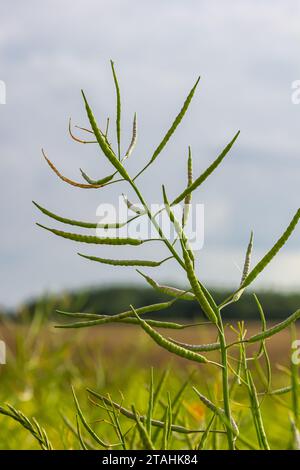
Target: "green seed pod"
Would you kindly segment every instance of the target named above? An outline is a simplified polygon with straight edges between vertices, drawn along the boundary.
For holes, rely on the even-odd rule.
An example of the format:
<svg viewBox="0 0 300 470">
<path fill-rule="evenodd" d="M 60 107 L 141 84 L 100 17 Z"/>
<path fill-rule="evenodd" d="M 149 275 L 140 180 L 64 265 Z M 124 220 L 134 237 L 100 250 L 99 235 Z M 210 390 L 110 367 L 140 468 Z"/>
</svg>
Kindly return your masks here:
<svg viewBox="0 0 300 470">
<path fill-rule="evenodd" d="M 147 430 L 140 418 L 140 417 L 136 411 L 134 405 L 132 405 L 132 409 L 135 419 L 140 437 L 143 444 L 143 448 L 147 450 L 154 450 L 154 448 L 150 435 L 149 435 Z"/>
<path fill-rule="evenodd" d="M 287 386 L 278 389 L 270 390 L 268 393 L 267 391 L 267 395 L 282 395 L 288 393 L 292 391 L 292 386 Z M 263 392 L 263 395 L 265 395 L 265 392 Z"/>
<path fill-rule="evenodd" d="M 191 351 L 200 352 L 206 352 L 220 350 L 220 343 L 218 342 L 206 344 L 199 345 L 195 345 L 182 342 L 180 342 L 171 338 L 169 338 L 173 343 Z"/>
<path fill-rule="evenodd" d="M 78 234 L 70 233 L 50 228 L 44 226 L 38 223 L 36 225 L 49 231 L 58 236 L 78 242 L 93 244 L 116 245 L 140 245 L 147 240 L 142 240 L 130 238 L 116 238 L 102 237 L 104 238 L 93 236 L 89 236 Z"/>
<path fill-rule="evenodd" d="M 93 439 L 102 447 L 107 448 L 111 447 L 111 444 L 109 444 L 103 441 L 94 431 L 90 426 L 86 420 L 81 409 L 73 387 L 72 386 L 72 391 L 75 405 L 78 413 L 78 415 L 82 423 L 86 430 Z"/>
<path fill-rule="evenodd" d="M 116 174 L 117 173 L 114 173 L 103 178 L 98 180 L 91 179 L 80 167 L 80 170 L 81 174 L 85 181 L 86 181 L 91 185 L 98 185 L 103 186 L 107 183 L 111 181 Z"/>
<path fill-rule="evenodd" d="M 117 322 L 127 318 L 133 315 L 132 310 L 122 312 L 116 315 L 103 316 L 95 314 L 87 313 L 72 313 L 58 310 L 56 312 L 67 316 L 71 316 L 77 318 L 84 318 L 95 321 L 91 322 L 84 322 L 73 324 L 77 327 L 99 325 L 108 323 Z M 141 315 L 166 309 L 172 306 L 177 299 L 166 302 L 162 302 L 142 307 L 136 309 L 136 312 Z M 74 327 L 70 326 L 61 325 L 60 328 L 67 327 Z"/>
<path fill-rule="evenodd" d="M 224 423 L 226 427 L 230 426 L 232 431 L 236 437 L 239 433 L 239 430 L 236 423 L 234 419 L 232 417 L 230 423 L 228 422 L 227 418 L 223 409 L 218 407 L 213 403 L 206 397 L 199 392 L 196 388 L 197 387 L 193 387 L 193 389 L 200 399 L 204 405 L 220 418 L 223 423 Z"/>
<path fill-rule="evenodd" d="M 111 407 L 113 406 L 118 411 L 125 416 L 130 419 L 135 419 L 134 413 L 119 404 L 111 400 L 105 396 L 98 393 L 90 389 L 87 389 L 88 393 L 90 393 L 93 397 L 98 399 L 102 401 L 107 405 Z M 173 432 L 177 432 L 183 434 L 190 434 L 203 433 L 205 430 L 197 429 L 191 429 L 178 425 L 172 424 L 171 429 Z M 160 428 L 164 428 L 164 422 L 156 419 L 151 419 L 151 425 Z M 140 421 L 144 423 L 146 422 L 146 416 L 140 415 Z M 223 434 L 225 432 L 216 430 L 212 432 Z"/>
<path fill-rule="evenodd" d="M 209 362 L 205 357 L 201 355 L 185 349 L 169 341 L 153 329 L 151 328 L 149 324 L 140 318 L 137 313 L 131 305 L 131 307 L 133 312 L 136 316 L 141 326 L 146 333 L 160 346 L 172 353 L 190 360 L 201 363 L 207 363 Z"/>
<path fill-rule="evenodd" d="M 194 85 L 185 101 L 183 106 L 179 113 L 175 119 L 172 125 L 159 145 L 154 152 L 152 158 L 151 157 L 151 162 L 153 162 L 161 152 L 174 132 L 181 121 L 187 110 L 192 99 L 198 84 L 200 80 L 200 76 Z"/>
<path fill-rule="evenodd" d="M 133 217 L 125 222 L 107 223 L 103 224 L 99 223 L 87 222 L 79 221 L 59 216 L 41 206 L 34 201 L 32 201 L 35 206 L 44 214 L 53 219 L 65 224 L 74 226 L 78 226 L 84 228 L 88 228 L 95 229 L 99 228 L 108 229 L 115 229 L 122 228 L 137 217 Z"/>
<path fill-rule="evenodd" d="M 132 324 L 136 325 L 140 323 L 138 321 L 136 318 L 130 317 L 118 319 L 114 318 L 115 316 L 98 316 L 102 317 L 97 320 L 92 320 L 59 325 L 55 325 L 55 328 L 64 329 L 76 329 L 88 327 L 105 324 L 113 323 Z M 172 322 L 166 322 L 154 320 L 147 320 L 147 322 L 151 327 L 167 329 L 171 329 L 180 330 L 188 328 L 193 326 L 197 326 L 197 324 L 184 324 L 184 325 Z M 67 312 L 58 311 L 58 313 L 66 315 Z"/>
<path fill-rule="evenodd" d="M 101 149 L 105 155 L 112 164 L 120 174 L 125 180 L 130 181 L 130 178 L 127 172 L 110 147 L 105 137 L 101 132 L 97 124 L 91 109 L 82 90 L 83 100 L 84 98 L 88 118 L 95 136 Z"/>
<path fill-rule="evenodd" d="M 205 171 L 202 175 L 201 175 L 189 186 L 172 202 L 172 206 L 177 204 L 184 200 L 187 195 L 190 194 L 202 184 L 218 166 L 229 152 L 241 132 L 239 130 L 232 140 L 224 149 L 217 158 Z"/>
<path fill-rule="evenodd" d="M 192 197 L 192 193 L 188 193 L 185 198 L 184 200 L 184 204 L 182 220 L 182 226 L 183 228 L 186 224 L 188 219 L 191 201 Z M 191 186 L 193 182 L 193 178 L 192 159 L 192 155 L 190 146 L 189 145 L 188 154 L 188 166 L 187 170 L 188 176 L 188 181 L 187 188 Z"/>
<path fill-rule="evenodd" d="M 176 218 L 170 206 L 166 193 L 164 185 L 162 187 L 164 203 L 165 207 L 166 210 L 170 220 L 172 222 L 181 242 L 185 246 L 186 250 L 192 261 L 193 265 L 195 261 L 193 252 L 190 246 L 187 238 L 179 222 Z"/>
<path fill-rule="evenodd" d="M 279 251 L 285 244 L 293 232 L 299 221 L 300 217 L 300 210 L 299 208 L 292 220 L 287 228 L 283 234 L 273 246 L 269 251 L 258 263 L 246 277 L 243 282 L 239 289 L 235 292 L 221 304 L 222 306 L 227 304 L 231 302 L 239 293 L 243 289 L 250 285 L 272 260 Z"/>
<path fill-rule="evenodd" d="M 137 121 L 136 114 L 135 112 L 133 121 L 132 138 L 130 144 L 126 153 L 122 161 L 123 162 L 130 156 L 135 147 L 137 139 Z"/>
<path fill-rule="evenodd" d="M 76 416 L 76 424 L 77 436 L 81 446 L 82 450 L 89 450 L 83 439 L 81 432 L 79 420 L 77 414 Z"/>
<path fill-rule="evenodd" d="M 194 294 L 190 292 L 186 292 L 177 288 L 158 284 L 157 282 L 150 277 L 141 272 L 142 271 L 137 270 L 138 273 L 142 276 L 143 276 L 147 283 L 157 291 L 164 294 L 174 297 L 180 297 L 181 300 L 185 300 L 192 301 L 196 300 L 196 298 Z"/>
<path fill-rule="evenodd" d="M 126 205 L 127 205 L 128 209 L 139 215 L 143 215 L 147 213 L 146 212 L 144 209 L 141 209 L 130 202 L 125 194 L 122 194 L 123 197 Z"/>
<path fill-rule="evenodd" d="M 208 318 L 208 319 L 214 323 L 217 323 L 217 318 L 216 314 L 213 309 L 203 292 L 196 277 L 190 256 L 188 254 L 184 246 L 182 245 L 183 256 L 186 268 L 187 276 L 197 300 L 201 308 Z"/>
<path fill-rule="evenodd" d="M 245 342 L 252 343 L 263 340 L 272 336 L 276 334 L 281 331 L 300 318 L 300 309 L 299 309 L 291 315 L 285 320 L 266 330 L 253 336 L 248 339 L 245 340 Z"/>
<path fill-rule="evenodd" d="M 80 253 L 78 253 L 78 255 L 89 260 L 105 264 L 116 266 L 138 266 L 155 267 L 159 266 L 169 259 L 173 258 L 173 256 L 166 258 L 161 261 L 157 262 L 158 261 L 140 260 L 118 260 L 102 258 L 92 256 L 88 256 Z"/>
<path fill-rule="evenodd" d="M 42 450 L 53 450 L 52 444 L 51 444 L 45 431 L 34 418 L 31 420 L 20 411 L 9 404 L 6 404 L 7 408 L 0 406 L 0 414 L 9 417 L 18 423 L 31 434 L 38 443 Z"/>
<path fill-rule="evenodd" d="M 179 113 L 176 117 L 171 126 L 160 143 L 155 150 L 150 160 L 146 166 L 135 176 L 134 180 L 144 172 L 156 159 L 166 145 L 169 140 L 182 120 L 188 108 L 193 97 L 198 84 L 201 78 L 199 77 L 187 97 Z"/>
<path fill-rule="evenodd" d="M 240 288 L 242 286 L 245 280 L 249 273 L 250 269 L 251 257 L 253 245 L 253 233 L 251 230 L 250 240 L 247 249 L 244 264 L 242 276 L 240 284 Z M 238 301 L 243 293 L 245 288 L 241 288 L 233 297 L 232 301 Z"/>
<path fill-rule="evenodd" d="M 249 273 L 250 269 L 251 257 L 253 246 L 253 231 L 251 231 L 250 240 L 248 245 L 246 254 L 245 259 L 242 277 L 240 284 L 241 285 L 243 284 L 245 280 Z"/>
<path fill-rule="evenodd" d="M 119 85 L 117 77 L 115 70 L 113 61 L 111 59 L 111 65 L 113 76 L 115 86 L 117 102 L 116 109 L 116 131 L 117 135 L 118 153 L 118 157 L 120 161 L 120 156 L 121 152 L 120 148 L 121 144 L 121 98 Z"/>
<path fill-rule="evenodd" d="M 291 416 L 290 418 L 291 427 L 293 438 L 293 445 L 292 443 L 293 450 L 300 450 L 300 434 L 299 430 L 296 425 L 295 421 Z"/>
<path fill-rule="evenodd" d="M 263 449 L 266 450 L 270 450 L 269 444 L 267 438 L 265 431 L 262 417 L 260 408 L 260 404 L 258 398 L 256 388 L 251 374 L 248 368 L 246 372 L 247 374 L 247 379 L 251 395 L 252 408 L 254 415 L 256 419 L 257 426 L 257 430 L 259 434 Z"/>
</svg>

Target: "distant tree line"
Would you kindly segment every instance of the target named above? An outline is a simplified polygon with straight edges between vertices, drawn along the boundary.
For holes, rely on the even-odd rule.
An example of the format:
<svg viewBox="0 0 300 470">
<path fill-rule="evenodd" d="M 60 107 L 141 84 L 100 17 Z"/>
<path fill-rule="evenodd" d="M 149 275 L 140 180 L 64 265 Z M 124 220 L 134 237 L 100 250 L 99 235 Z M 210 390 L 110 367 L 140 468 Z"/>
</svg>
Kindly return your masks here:
<svg viewBox="0 0 300 470">
<path fill-rule="evenodd" d="M 52 320 L 64 320 L 61 316 L 55 313 L 57 309 L 73 312 L 88 312 L 100 314 L 113 314 L 128 310 L 130 303 L 136 307 L 171 299 L 150 289 L 138 287 L 121 287 L 100 287 L 66 293 L 59 295 L 48 295 L 31 301 L 12 312 L 2 312 L 2 314 L 10 313 L 16 321 L 23 318 L 31 318 L 38 314 Z M 270 319 L 280 319 L 288 316 L 300 307 L 300 293 L 278 293 L 271 291 L 261 291 L 258 295 L 264 309 L 266 317 Z M 245 292 L 238 303 L 234 303 L 223 310 L 223 318 L 238 319 L 260 319 L 252 292 Z M 169 310 L 152 314 L 157 318 L 169 318 L 193 321 L 199 318 L 199 305 L 195 302 L 178 300 Z M 225 299 L 230 292 L 212 289 L 211 292 L 216 300 L 220 302 Z"/>
</svg>

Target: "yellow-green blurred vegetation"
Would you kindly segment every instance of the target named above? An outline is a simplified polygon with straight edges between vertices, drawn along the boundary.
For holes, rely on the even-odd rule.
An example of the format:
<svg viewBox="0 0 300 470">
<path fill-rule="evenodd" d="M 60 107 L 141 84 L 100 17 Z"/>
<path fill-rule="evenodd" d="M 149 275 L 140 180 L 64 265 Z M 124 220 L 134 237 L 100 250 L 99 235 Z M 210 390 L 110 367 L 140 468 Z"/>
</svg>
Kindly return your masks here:
<svg viewBox="0 0 300 470">
<path fill-rule="evenodd" d="M 94 429 L 104 442 L 112 444 L 120 443 L 117 428 L 110 423 L 109 416 L 101 401 L 87 392 L 87 388 L 106 396 L 131 411 L 132 403 L 140 415 L 146 415 L 149 402 L 151 367 L 154 372 L 154 392 L 164 374 L 169 370 L 163 388 L 155 403 L 154 418 L 165 422 L 168 401 L 173 402 L 173 424 L 195 430 L 206 430 L 213 413 L 205 407 L 193 390 L 194 386 L 222 408 L 221 377 L 220 371 L 212 366 L 192 363 L 172 355 L 157 346 L 137 325 L 105 325 L 100 327 L 70 330 L 55 329 L 55 325 L 63 321 L 54 311 L 58 306 L 62 309 L 110 313 L 121 311 L 130 302 L 137 306 L 154 301 L 151 291 L 135 289 L 120 289 L 117 296 L 112 289 L 78 294 L 44 298 L 21 308 L 13 314 L 1 316 L 0 337 L 7 344 L 7 363 L 0 366 L 0 407 L 8 403 L 25 414 L 31 421 L 33 416 L 46 431 L 49 439 L 55 449 L 80 449 L 81 445 L 76 434 L 76 412 L 71 387 L 73 386 L 87 422 Z M 295 448 L 297 438 L 290 420 L 293 416 L 293 406 L 291 392 L 276 396 L 259 396 L 260 405 L 269 442 L 272 449 L 282 449 Z M 288 328 L 267 341 L 272 367 L 272 390 L 290 385 L 290 332 Z M 239 426 L 241 439 L 237 441 L 237 449 L 259 448 L 249 409 L 249 403 L 243 385 L 235 384 L 232 394 L 232 412 Z M 39 449 L 39 443 L 19 423 L 6 416 L 0 416 L 0 449 Z M 165 446 L 172 449 L 193 449 L 199 446 L 203 433 L 198 432 L 187 434 L 172 432 L 152 426 L 152 439 L 157 450 Z M 206 325 L 184 330 L 164 330 L 164 336 L 191 343 L 208 343 L 216 340 L 216 333 L 210 326 Z M 135 421 L 117 413 L 118 422 L 125 437 L 123 443 L 116 447 L 136 449 L 145 447 L 135 426 Z M 226 435 L 220 419 L 216 418 L 212 424 L 211 430 L 221 430 L 223 433 L 211 433 L 204 443 L 204 448 L 226 448 Z M 260 296 L 274 305 L 282 305 L 282 317 L 293 311 L 298 297 L 274 296 L 266 293 Z M 253 315 L 246 315 L 258 320 L 254 304 L 249 293 L 239 305 L 240 319 L 249 308 Z M 252 369 L 258 391 L 265 391 L 265 383 L 258 365 L 253 364 Z M 195 320 L 197 312 L 187 311 L 185 316 L 182 309 L 185 301 L 180 311 L 173 312 L 171 317 L 183 320 Z M 84 445 L 101 449 L 81 424 L 80 428 Z M 257 320 L 247 324 L 250 335 L 262 328 Z M 235 339 L 234 333 L 226 326 L 226 332 L 230 341 Z M 234 366 L 236 357 L 233 348 L 231 361 Z M 217 359 L 214 352 L 206 354 L 209 358 Z M 265 370 L 264 358 L 258 363 Z M 236 325 L 236 314 L 232 315 L 232 323 Z M 275 316 L 267 322 L 271 326 Z M 178 392 L 183 388 L 182 395 L 178 397 Z M 259 347 L 253 345 L 253 352 Z"/>
</svg>

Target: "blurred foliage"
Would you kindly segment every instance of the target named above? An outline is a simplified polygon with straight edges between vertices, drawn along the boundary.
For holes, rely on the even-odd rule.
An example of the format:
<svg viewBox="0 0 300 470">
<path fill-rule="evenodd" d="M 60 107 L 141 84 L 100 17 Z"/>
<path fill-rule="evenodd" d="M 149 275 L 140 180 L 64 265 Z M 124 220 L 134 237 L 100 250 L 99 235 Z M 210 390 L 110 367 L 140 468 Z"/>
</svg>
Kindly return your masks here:
<svg viewBox="0 0 300 470">
<path fill-rule="evenodd" d="M 170 367 L 170 372 L 155 411 L 155 418 L 162 420 L 165 412 L 168 392 L 172 400 L 189 377 L 190 381 L 184 392 L 176 423 L 193 429 L 206 428 L 211 418 L 211 413 L 201 404 L 191 387 L 195 386 L 221 404 L 221 376 L 213 367 L 190 364 L 186 360 L 174 359 L 170 363 L 170 355 L 164 352 L 148 339 L 138 327 L 117 325 L 100 328 L 64 331 L 55 329 L 50 321 L 46 321 L 41 307 L 37 306 L 33 321 L 15 322 L 5 319 L 0 324 L 0 337 L 7 343 L 7 364 L 0 366 L 0 406 L 4 407 L 7 402 L 30 418 L 36 418 L 40 425 L 45 428 L 54 449 L 80 449 L 79 441 L 65 422 L 71 423 L 76 430 L 76 412 L 71 390 L 72 384 L 88 422 L 106 442 L 118 442 L 115 431 L 108 421 L 107 412 L 88 399 L 86 387 L 104 395 L 109 393 L 112 399 L 130 410 L 133 403 L 140 414 L 146 414 L 148 405 L 150 367 L 155 366 L 154 381 L 156 387 L 163 372 Z M 291 407 L 291 395 L 287 394 L 275 399 L 266 396 L 262 405 L 271 448 L 291 448 L 292 436 L 287 410 Z M 24 430 L 18 423 L 5 416 L 0 416 L 0 449 L 38 449 L 39 445 L 28 431 Z M 255 443 L 255 431 L 250 419 L 248 406 L 240 407 L 245 398 L 241 389 L 237 389 L 233 411 L 238 420 L 243 437 Z M 201 435 L 197 434 L 188 436 L 175 433 L 169 445 L 171 449 L 192 448 L 198 445 Z M 289 382 L 288 370 L 282 369 L 276 372 L 273 378 L 273 387 L 280 387 Z M 211 448 L 216 444 L 220 449 L 227 447 L 224 435 L 214 436 L 210 436 L 206 445 Z M 141 448 L 138 436 L 129 431 L 127 441 L 131 448 Z M 210 342 L 212 332 L 200 326 L 195 333 Z M 120 415 L 120 423 L 124 432 L 132 428 L 132 421 Z M 289 357 L 289 338 L 286 339 L 284 353 L 280 352 L 280 361 Z M 90 440 L 86 430 L 82 429 L 83 438 Z M 274 353 L 277 357 L 278 339 L 277 338 Z M 161 434 L 155 448 L 160 448 Z M 215 422 L 216 429 L 220 428 L 220 423 Z M 243 443 L 239 443 L 238 448 L 244 448 Z"/>
</svg>

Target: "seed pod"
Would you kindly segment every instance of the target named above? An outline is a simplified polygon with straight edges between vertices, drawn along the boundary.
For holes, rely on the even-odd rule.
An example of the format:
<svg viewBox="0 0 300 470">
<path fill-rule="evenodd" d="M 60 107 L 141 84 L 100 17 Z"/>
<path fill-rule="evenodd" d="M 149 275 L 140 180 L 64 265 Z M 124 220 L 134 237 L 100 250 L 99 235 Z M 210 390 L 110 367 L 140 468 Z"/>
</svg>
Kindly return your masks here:
<svg viewBox="0 0 300 470">
<path fill-rule="evenodd" d="M 73 134 L 71 126 L 71 117 L 69 120 L 69 133 L 72 139 L 77 142 L 80 143 L 84 144 L 88 144 L 97 143 L 97 140 L 89 141 L 84 140 L 80 139 Z"/>
<path fill-rule="evenodd" d="M 200 399 L 204 405 L 220 418 L 223 423 L 224 423 L 226 427 L 230 426 L 233 433 L 234 433 L 235 437 L 237 437 L 239 433 L 239 430 L 235 421 L 231 416 L 230 424 L 227 419 L 227 418 L 223 409 L 218 407 L 213 403 L 206 397 L 199 392 L 196 388 L 197 387 L 193 387 L 193 389 Z"/>
<path fill-rule="evenodd" d="M 87 222 L 79 221 L 62 217 L 55 214 L 44 208 L 38 204 L 34 201 L 32 201 L 35 206 L 44 214 L 55 220 L 56 220 L 62 223 L 74 226 L 80 226 L 78 227 L 97 229 L 97 228 L 110 229 L 116 229 L 121 228 L 136 218 L 134 217 L 125 222 L 117 223 L 119 222 L 113 223 L 104 223 L 106 224 Z"/>
<path fill-rule="evenodd" d="M 157 291 L 164 294 L 174 297 L 178 297 L 182 300 L 186 300 L 191 301 L 196 300 L 195 296 L 194 294 L 190 292 L 186 292 L 177 288 L 163 285 L 160 285 L 154 280 L 150 277 L 141 272 L 142 271 L 137 270 L 138 273 L 142 276 L 143 276 L 147 283 Z"/>
<path fill-rule="evenodd" d="M 79 420 L 77 414 L 76 416 L 76 424 L 77 436 L 81 446 L 82 450 L 89 450 L 83 439 L 81 432 Z"/>
<path fill-rule="evenodd" d="M 141 326 L 146 333 L 160 346 L 172 353 L 190 360 L 201 363 L 205 363 L 209 362 L 205 357 L 201 355 L 185 349 L 169 341 L 148 325 L 145 321 L 140 318 L 132 306 L 131 307 L 133 312 L 136 316 Z"/>
<path fill-rule="evenodd" d="M 188 254 L 184 246 L 182 245 L 183 256 L 186 268 L 187 276 L 188 278 L 196 298 L 202 310 L 206 315 L 211 322 L 217 323 L 217 316 L 209 302 L 204 294 L 196 277 L 190 256 Z"/>
<path fill-rule="evenodd" d="M 116 156 L 107 142 L 107 140 L 98 127 L 95 118 L 82 90 L 83 97 L 85 104 L 86 110 L 88 118 L 95 136 L 102 151 L 111 163 L 126 181 L 130 181 L 130 178 L 127 172 L 121 163 Z"/>
<path fill-rule="evenodd" d="M 118 153 L 118 157 L 120 161 L 120 156 L 121 152 L 120 150 L 121 130 L 121 100 L 119 84 L 115 70 L 113 61 L 111 59 L 111 65 L 113 76 L 115 86 L 117 102 L 116 109 L 116 131 L 117 135 Z"/>
<path fill-rule="evenodd" d="M 72 391 L 75 405 L 80 419 L 84 427 L 91 437 L 101 446 L 105 448 L 107 448 L 111 447 L 111 444 L 109 444 L 103 441 L 95 432 L 90 426 L 86 420 L 81 409 L 74 390 L 72 386 Z"/>
<path fill-rule="evenodd" d="M 245 340 L 245 342 L 252 343 L 263 340 L 272 336 L 276 334 L 281 331 L 300 318 L 300 309 L 299 309 L 291 315 L 285 320 L 266 330 L 262 332 L 250 337 L 250 338 Z"/>
<path fill-rule="evenodd" d="M 101 185 L 95 184 L 84 184 L 78 183 L 62 175 L 54 165 L 47 157 L 43 149 L 42 148 L 42 152 L 45 159 L 50 167 L 59 178 L 63 181 L 75 187 L 77 187 L 85 189 L 97 189 L 101 187 Z"/>
<path fill-rule="evenodd" d="M 88 327 L 105 324 L 114 323 L 131 324 L 135 325 L 140 324 L 136 318 L 130 317 L 125 318 L 121 319 L 114 319 L 115 316 L 109 315 L 105 316 L 97 315 L 95 316 L 101 317 L 97 320 L 93 320 L 71 323 L 59 325 L 55 325 L 55 328 L 64 329 L 76 329 Z M 172 322 L 159 321 L 155 320 L 147 320 L 147 323 L 151 326 L 157 328 L 169 329 L 180 330 L 199 325 L 197 323 L 191 324 L 180 324 Z M 56 311 L 58 313 L 67 315 L 67 312 Z M 69 316 L 75 316 L 72 314 Z"/>
<path fill-rule="evenodd" d="M 109 118 L 107 118 L 106 130 L 104 134 L 101 130 L 100 128 L 99 131 L 105 140 L 107 145 L 109 146 L 112 152 L 114 152 L 113 151 L 109 142 L 107 138 L 108 127 L 109 123 Z M 75 127 L 81 130 L 94 135 L 94 132 L 92 130 L 76 125 Z M 95 142 L 98 143 L 98 141 Z"/>
<path fill-rule="evenodd" d="M 127 205 L 128 209 L 129 209 L 139 215 L 143 215 L 146 214 L 146 211 L 142 209 L 141 209 L 133 204 L 129 201 L 126 195 L 122 194 L 123 197 L 126 205 Z"/>
<path fill-rule="evenodd" d="M 80 171 L 85 181 L 92 185 L 99 185 L 103 186 L 107 183 L 111 181 L 116 174 L 116 172 L 101 179 L 97 180 L 91 179 L 80 167 Z"/>
<path fill-rule="evenodd" d="M 163 444 L 162 449 L 167 450 L 168 450 L 169 445 L 169 441 L 171 437 L 172 433 L 172 428 L 171 430 L 172 425 L 173 415 L 172 408 L 172 404 L 171 399 L 169 391 L 167 394 L 168 398 L 168 403 L 166 408 L 165 419 L 165 424 L 163 432 Z"/>
<path fill-rule="evenodd" d="M 169 259 L 173 258 L 173 256 L 166 258 L 161 261 L 136 260 L 118 260 L 102 258 L 92 256 L 88 256 L 80 253 L 78 253 L 78 255 L 89 260 L 105 264 L 116 266 L 140 266 L 155 267 L 159 266 Z"/>
<path fill-rule="evenodd" d="M 183 118 L 189 106 L 194 94 L 198 84 L 201 78 L 199 77 L 187 97 L 179 113 L 176 117 L 171 126 L 160 143 L 155 150 L 150 160 L 146 166 L 135 176 L 134 180 L 144 172 L 155 160 L 161 152 L 173 134 Z"/>
<path fill-rule="evenodd" d="M 70 233 L 54 229 L 46 227 L 38 223 L 36 225 L 49 231 L 58 236 L 78 242 L 85 243 L 93 244 L 116 245 L 140 245 L 147 240 L 142 240 L 130 238 L 119 238 L 99 237 Z"/>
<path fill-rule="evenodd" d="M 154 448 L 150 435 L 149 435 L 147 430 L 136 411 L 134 405 L 132 405 L 132 409 L 135 419 L 140 437 L 143 444 L 143 448 L 147 450 L 154 450 Z"/>
<path fill-rule="evenodd" d="M 89 393 L 94 397 L 102 401 L 107 405 L 111 407 L 112 405 L 116 409 L 123 415 L 130 419 L 135 419 L 134 413 L 119 404 L 100 394 L 90 389 L 87 389 L 88 393 Z M 188 434 L 203 433 L 205 430 L 197 429 L 191 429 L 178 425 L 172 424 L 171 428 L 173 432 L 177 432 L 183 434 Z M 156 419 L 151 419 L 151 425 L 159 428 L 164 428 L 164 422 Z M 140 415 L 140 421 L 144 423 L 146 422 L 146 416 Z M 222 434 L 225 432 L 216 430 L 214 432 Z"/>
<path fill-rule="evenodd" d="M 249 273 L 250 269 L 251 257 L 253 245 L 253 231 L 251 231 L 251 234 L 249 243 L 247 249 L 244 265 L 242 277 L 240 285 L 242 285 L 244 282 Z"/>
<path fill-rule="evenodd" d="M 197 450 L 203 450 L 207 441 L 208 438 L 211 431 L 211 428 L 214 422 L 216 416 L 217 415 L 213 414 L 210 420 L 204 433 L 203 434 L 197 447 Z"/>
<path fill-rule="evenodd" d="M 296 213 L 288 227 L 284 233 L 273 247 L 248 275 L 244 281 L 242 287 L 245 287 L 249 285 L 266 266 L 273 258 L 277 253 L 285 244 L 295 228 L 300 218 L 300 208 Z"/>
<path fill-rule="evenodd" d="M 251 257 L 253 246 L 253 231 L 251 231 L 250 240 L 247 249 L 244 264 L 242 276 L 240 284 L 240 288 L 242 286 L 249 273 L 250 269 Z M 244 291 L 244 288 L 241 288 L 233 297 L 232 301 L 238 301 Z"/>
<path fill-rule="evenodd" d="M 237 291 L 233 293 L 230 297 L 221 304 L 224 305 L 228 303 L 238 294 L 240 290 L 245 288 L 251 284 L 256 278 L 265 268 L 271 261 L 279 251 L 285 244 L 293 232 L 300 219 L 300 210 L 299 208 L 292 220 L 287 228 L 283 234 L 273 246 L 269 251 L 257 264 L 252 270 L 246 277 L 242 284 Z"/>
<path fill-rule="evenodd" d="M 263 392 L 263 395 L 267 394 L 268 395 L 282 395 L 288 393 L 292 391 L 292 386 L 286 386 L 281 388 L 268 391 L 267 393 Z"/>
<path fill-rule="evenodd" d="M 186 224 L 188 219 L 191 201 L 192 197 L 192 193 L 188 193 L 190 194 L 187 194 L 184 200 L 184 204 L 182 220 L 182 226 L 183 228 Z M 189 145 L 188 160 L 188 182 L 187 187 L 190 187 L 193 182 L 193 178 L 192 159 L 192 155 L 190 146 Z"/>
<path fill-rule="evenodd" d="M 0 406 L 0 414 L 9 417 L 17 422 L 33 436 L 39 444 L 42 450 L 53 450 L 52 444 L 51 444 L 45 431 L 34 418 L 30 421 L 28 417 L 24 415 L 21 411 L 15 408 L 11 404 L 6 404 L 7 408 Z"/>
<path fill-rule="evenodd" d="M 149 276 L 142 273 L 141 271 L 137 270 L 137 272 L 143 276 L 146 280 L 150 286 L 151 286 L 157 291 L 163 294 L 165 294 L 174 297 L 180 297 L 181 300 L 185 300 L 192 301 L 196 300 L 196 298 L 194 294 L 190 292 L 186 292 L 180 289 L 173 287 L 159 284 Z"/>
<path fill-rule="evenodd" d="M 253 412 L 256 419 L 257 426 L 257 430 L 259 434 L 263 449 L 266 450 L 270 450 L 269 444 L 267 438 L 265 431 L 262 417 L 260 408 L 260 404 L 258 398 L 256 389 L 252 376 L 252 375 L 248 368 L 246 372 L 247 375 L 247 379 L 251 396 L 252 412 Z"/>
<path fill-rule="evenodd" d="M 239 130 L 232 140 L 224 149 L 213 163 L 207 168 L 203 174 L 202 174 L 188 187 L 173 201 L 171 205 L 175 205 L 184 200 L 187 195 L 190 194 L 202 184 L 218 166 L 229 152 L 241 132 Z"/>
<path fill-rule="evenodd" d="M 300 450 L 300 433 L 293 418 L 291 417 L 290 416 L 291 430 L 292 428 L 293 442 L 293 450 Z"/>
<path fill-rule="evenodd" d="M 199 345 L 195 345 L 182 342 L 180 342 L 171 338 L 169 338 L 173 343 L 191 351 L 200 352 L 206 352 L 218 350 L 220 349 L 220 343 L 218 342 L 206 344 Z"/>
<path fill-rule="evenodd" d="M 135 147 L 137 139 L 137 121 L 136 114 L 135 112 L 133 121 L 132 138 L 130 144 L 126 153 L 122 161 L 123 162 L 130 156 Z"/>
<path fill-rule="evenodd" d="M 166 193 L 164 185 L 163 184 L 162 188 L 164 204 L 165 208 L 170 220 L 173 224 L 177 234 L 178 234 L 179 238 L 185 240 L 183 241 L 187 242 L 187 239 L 183 230 L 179 222 L 176 218 L 172 210 L 171 209 Z"/>
<path fill-rule="evenodd" d="M 185 247 L 188 254 L 192 261 L 193 265 L 195 261 L 193 252 L 190 246 L 187 238 L 179 222 L 176 218 L 172 210 L 171 209 L 166 193 L 164 185 L 162 187 L 164 203 L 167 213 L 171 222 L 172 222 L 181 242 Z"/>
<path fill-rule="evenodd" d="M 88 313 L 73 313 L 57 310 L 57 312 L 67 316 L 71 316 L 79 318 L 95 319 L 95 324 L 103 324 L 121 320 L 133 315 L 131 308 L 130 310 L 114 315 L 104 316 Z M 147 313 L 158 311 L 169 308 L 175 303 L 176 299 L 167 302 L 163 302 L 145 306 L 136 309 L 136 312 L 140 315 Z"/>
<path fill-rule="evenodd" d="M 108 117 L 106 122 L 106 126 L 105 133 L 104 135 L 107 140 L 108 135 L 110 120 L 110 118 Z"/>
</svg>

